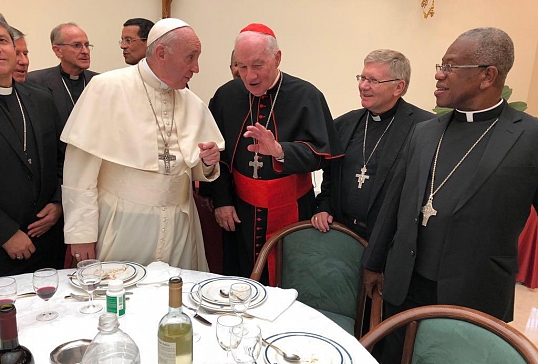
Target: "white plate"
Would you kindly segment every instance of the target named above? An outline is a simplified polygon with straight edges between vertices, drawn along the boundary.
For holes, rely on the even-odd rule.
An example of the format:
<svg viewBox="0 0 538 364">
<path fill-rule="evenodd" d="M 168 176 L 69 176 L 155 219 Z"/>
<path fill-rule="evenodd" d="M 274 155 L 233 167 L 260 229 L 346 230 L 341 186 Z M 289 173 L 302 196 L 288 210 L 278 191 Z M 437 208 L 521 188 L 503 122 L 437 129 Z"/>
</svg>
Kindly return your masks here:
<svg viewBox="0 0 538 364">
<path fill-rule="evenodd" d="M 288 332 L 271 336 L 266 339 L 269 342 L 280 348 L 285 352 L 290 354 L 294 353 L 301 357 L 301 363 L 324 364 L 352 364 L 353 360 L 349 352 L 338 343 L 321 335 L 303 332 Z M 267 345 L 264 355 L 265 362 L 269 364 L 290 364 L 272 348 Z"/>
<path fill-rule="evenodd" d="M 118 269 L 122 265 L 126 265 L 129 267 L 125 270 L 130 274 L 123 274 L 124 287 L 129 287 L 134 285 L 138 282 L 142 280 L 146 275 L 146 268 L 140 264 L 135 262 L 102 262 L 103 271 L 106 271 Z M 74 277 L 69 277 L 69 282 L 76 287 L 82 289 L 75 275 Z M 109 280 L 104 280 L 98 285 L 101 287 L 107 287 Z M 133 271 L 132 276 L 129 272 Z"/>
<path fill-rule="evenodd" d="M 135 276 L 137 271 L 135 267 L 131 264 L 127 262 L 102 262 L 103 278 L 100 284 L 108 284 L 109 281 L 116 279 L 121 280 L 125 283 L 131 279 Z"/>
<path fill-rule="evenodd" d="M 199 282 L 201 286 L 202 297 L 204 294 L 211 299 L 215 299 L 213 303 L 203 298 L 201 301 L 201 307 L 209 311 L 220 311 L 233 312 L 233 309 L 229 305 L 229 301 L 223 297 L 217 301 L 216 295 L 220 296 L 219 292 L 220 288 L 226 287 L 229 291 L 230 284 L 237 282 L 245 282 L 252 285 L 255 296 L 252 300 L 249 306 L 250 308 L 260 306 L 267 298 L 267 292 L 264 286 L 258 282 L 245 277 L 216 277 Z M 191 294 L 191 298 L 197 302 L 199 301 L 195 296 Z M 221 287 L 215 290 L 216 287 Z"/>
</svg>

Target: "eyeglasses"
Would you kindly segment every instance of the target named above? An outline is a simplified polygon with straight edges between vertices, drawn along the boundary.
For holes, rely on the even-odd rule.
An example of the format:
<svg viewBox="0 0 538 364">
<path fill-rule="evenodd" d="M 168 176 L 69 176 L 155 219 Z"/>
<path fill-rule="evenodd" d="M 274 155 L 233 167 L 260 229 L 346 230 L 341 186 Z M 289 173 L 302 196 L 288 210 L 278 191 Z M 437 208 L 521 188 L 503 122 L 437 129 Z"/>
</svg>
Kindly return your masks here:
<svg viewBox="0 0 538 364">
<path fill-rule="evenodd" d="M 138 40 L 145 41 L 148 39 L 146 38 L 140 38 L 136 39 L 127 38 L 123 39 L 118 42 L 120 44 L 118 45 L 123 45 L 124 43 L 128 45 L 129 46 L 134 42 Z"/>
<path fill-rule="evenodd" d="M 460 65 L 440 64 L 436 64 L 436 72 L 442 71 L 444 74 L 448 74 L 452 72 L 454 68 L 455 69 L 463 69 L 482 68 L 486 68 L 492 66 L 490 65 Z"/>
<path fill-rule="evenodd" d="M 402 79 L 395 79 L 385 80 L 381 81 L 374 78 L 369 78 L 362 75 L 357 75 L 356 78 L 359 83 L 363 83 L 366 81 L 367 81 L 371 84 L 369 85 L 376 85 L 384 83 L 396 81 L 400 81 Z"/>
<path fill-rule="evenodd" d="M 64 44 L 56 44 L 56 46 L 69 46 L 73 48 L 74 49 L 79 51 L 83 49 L 83 47 L 87 48 L 90 52 L 92 50 L 94 46 L 92 44 L 86 43 L 74 42 L 76 43 Z"/>
</svg>

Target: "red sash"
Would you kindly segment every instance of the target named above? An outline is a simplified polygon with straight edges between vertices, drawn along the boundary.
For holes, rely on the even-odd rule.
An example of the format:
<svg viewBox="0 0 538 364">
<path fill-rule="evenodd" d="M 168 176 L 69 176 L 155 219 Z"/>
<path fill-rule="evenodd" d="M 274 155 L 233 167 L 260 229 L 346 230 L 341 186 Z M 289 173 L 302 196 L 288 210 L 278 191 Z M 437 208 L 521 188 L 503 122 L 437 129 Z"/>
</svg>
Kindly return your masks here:
<svg viewBox="0 0 538 364">
<path fill-rule="evenodd" d="M 299 174 L 291 175 L 283 178 L 271 180 L 262 180 L 249 178 L 233 170 L 233 176 L 237 195 L 244 201 L 254 206 L 268 209 L 267 220 L 266 241 L 277 231 L 286 226 L 298 221 L 299 215 L 297 200 L 312 189 L 312 182 L 311 173 Z M 273 249 L 268 257 L 269 282 L 272 287 L 276 284 L 276 265 L 275 252 Z"/>
</svg>

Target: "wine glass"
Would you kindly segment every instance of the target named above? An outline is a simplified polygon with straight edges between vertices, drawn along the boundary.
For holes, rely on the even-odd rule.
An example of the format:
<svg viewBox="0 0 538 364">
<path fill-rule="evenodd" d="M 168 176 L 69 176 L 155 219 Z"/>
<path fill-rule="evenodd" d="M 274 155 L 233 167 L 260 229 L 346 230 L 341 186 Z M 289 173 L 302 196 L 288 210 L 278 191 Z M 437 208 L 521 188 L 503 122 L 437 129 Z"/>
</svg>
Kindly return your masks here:
<svg viewBox="0 0 538 364">
<path fill-rule="evenodd" d="M 243 321 L 242 317 L 234 315 L 222 315 L 217 318 L 216 329 L 216 336 L 219 344 L 221 348 L 225 350 L 227 354 L 227 359 L 229 356 L 229 352 L 234 348 L 238 346 L 239 344 L 238 338 L 232 334 L 234 328 L 237 330 L 242 329 L 243 325 Z"/>
<path fill-rule="evenodd" d="M 182 297 L 183 306 L 187 308 L 188 310 L 193 312 L 193 314 L 188 316 L 193 317 L 198 314 L 198 311 L 201 305 L 201 285 L 197 283 L 191 282 L 183 282 Z M 198 342 L 201 337 L 199 333 L 193 328 L 193 342 Z"/>
<path fill-rule="evenodd" d="M 57 289 L 59 280 L 57 270 L 53 268 L 44 268 L 38 270 L 33 273 L 33 287 L 36 294 L 42 299 L 46 302 L 46 311 L 41 313 L 36 316 L 36 321 L 49 321 L 54 319 L 58 317 L 58 312 L 50 310 L 48 301 L 55 293 Z"/>
<path fill-rule="evenodd" d="M 237 346 L 231 349 L 232 355 L 236 363 L 241 364 L 255 364 L 261 352 L 262 346 L 262 339 L 261 330 L 259 326 L 252 324 L 244 324 L 242 328 L 236 327 L 231 331 L 235 341 L 240 342 Z"/>
<path fill-rule="evenodd" d="M 80 312 L 86 314 L 96 313 L 102 310 L 102 306 L 99 304 L 95 304 L 93 298 L 93 292 L 98 286 L 102 279 L 103 272 L 101 263 L 99 260 L 91 259 L 80 261 L 77 265 L 77 279 L 81 287 L 88 292 L 89 298 L 88 304 L 83 306 L 79 309 Z"/>
<path fill-rule="evenodd" d="M 17 296 L 17 284 L 15 278 L 11 277 L 0 277 L 0 304 L 6 304 L 15 303 Z"/>
<path fill-rule="evenodd" d="M 245 282 L 239 283 L 234 283 L 230 286 L 229 295 L 229 302 L 231 307 L 238 316 L 242 316 L 247 310 L 250 304 L 252 297 L 252 287 L 249 283 Z"/>
</svg>

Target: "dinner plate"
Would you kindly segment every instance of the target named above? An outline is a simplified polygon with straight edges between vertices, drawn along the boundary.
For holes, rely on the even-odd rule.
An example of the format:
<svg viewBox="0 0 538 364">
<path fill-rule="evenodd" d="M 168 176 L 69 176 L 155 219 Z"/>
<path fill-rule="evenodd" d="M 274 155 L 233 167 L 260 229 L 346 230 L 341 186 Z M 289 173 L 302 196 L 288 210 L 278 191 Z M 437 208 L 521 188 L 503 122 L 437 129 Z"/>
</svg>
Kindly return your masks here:
<svg viewBox="0 0 538 364">
<path fill-rule="evenodd" d="M 348 351 L 341 345 L 335 341 L 318 334 L 303 332 L 287 332 L 268 337 L 266 340 L 283 350 L 285 352 L 290 354 L 294 353 L 301 357 L 301 363 L 332 364 L 353 364 L 352 358 Z M 268 364 L 290 364 L 272 348 L 267 345 L 264 355 L 265 362 Z"/>
<path fill-rule="evenodd" d="M 109 278 L 116 277 L 116 279 L 122 279 L 124 283 L 124 287 L 129 287 L 134 285 L 138 282 L 142 280 L 146 275 L 146 268 L 142 265 L 138 263 L 134 262 L 122 262 L 113 261 L 109 262 L 102 262 L 103 271 L 108 273 Z M 73 285 L 78 288 L 82 288 L 79 283 L 76 276 L 74 276 L 69 278 L 69 282 Z M 107 286 L 110 279 L 103 279 L 99 285 L 100 287 Z M 127 268 L 123 269 L 125 265 Z"/>
<path fill-rule="evenodd" d="M 262 304 L 267 298 L 267 292 L 264 286 L 258 282 L 244 277 L 215 277 L 200 282 L 202 296 L 201 303 L 201 307 L 209 311 L 218 311 L 233 312 L 233 309 L 230 307 L 228 299 L 221 296 L 219 292 L 221 288 L 225 288 L 229 291 L 230 284 L 238 282 L 245 282 L 250 284 L 253 288 L 253 293 L 254 297 L 250 303 L 249 308 L 256 307 Z M 191 294 L 191 299 L 199 303 L 198 298 Z"/>
</svg>

